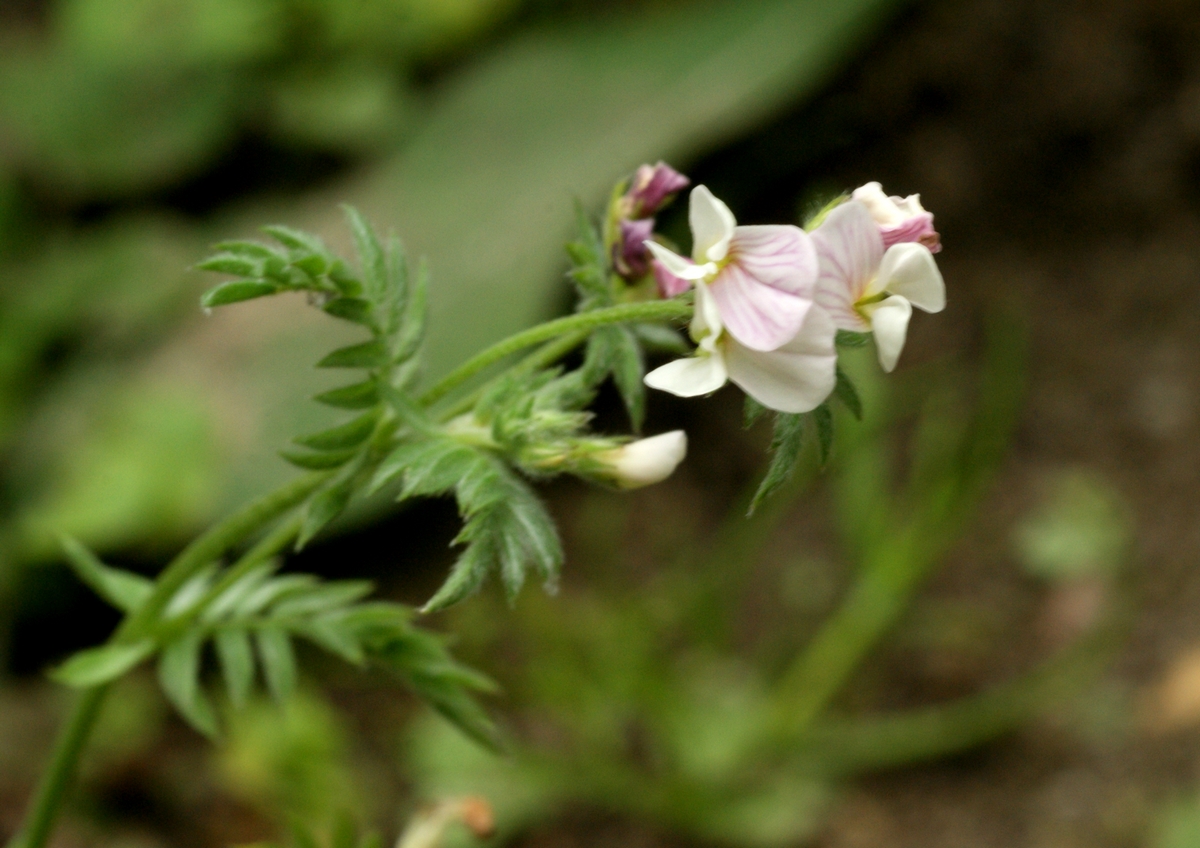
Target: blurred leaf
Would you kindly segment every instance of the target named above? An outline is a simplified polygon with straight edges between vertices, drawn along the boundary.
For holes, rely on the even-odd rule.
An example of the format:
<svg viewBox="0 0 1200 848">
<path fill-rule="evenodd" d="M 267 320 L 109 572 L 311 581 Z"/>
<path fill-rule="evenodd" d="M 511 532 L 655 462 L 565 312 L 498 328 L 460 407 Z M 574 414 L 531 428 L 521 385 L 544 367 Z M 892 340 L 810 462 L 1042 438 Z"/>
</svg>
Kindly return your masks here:
<svg viewBox="0 0 1200 848">
<path fill-rule="evenodd" d="M 164 647 L 159 660 L 158 669 L 159 682 L 167 698 L 191 726 L 206 736 L 213 738 L 218 734 L 217 719 L 211 701 L 203 690 L 200 678 L 201 653 L 204 642 L 202 634 L 193 632 L 184 635 Z"/>
<path fill-rule="evenodd" d="M 1042 503 L 1021 522 L 1014 532 L 1014 542 L 1023 565 L 1028 572 L 1044 579 L 1061 580 L 1095 575 L 1110 576 L 1121 567 L 1130 548 L 1133 535 L 1128 513 L 1121 495 L 1098 474 L 1084 470 L 1061 471 L 1050 479 Z"/>
<path fill-rule="evenodd" d="M 60 540 L 69 562 L 76 574 L 104 600 L 124 612 L 132 612 L 140 607 L 153 590 L 153 582 L 140 575 L 107 566 L 75 539 L 65 536 Z"/>
<path fill-rule="evenodd" d="M 58 682 L 77 688 L 89 687 L 107 683 L 121 676 L 152 654 L 156 646 L 151 639 L 132 644 L 113 644 L 85 650 L 75 654 L 52 672 L 51 676 Z"/>
</svg>

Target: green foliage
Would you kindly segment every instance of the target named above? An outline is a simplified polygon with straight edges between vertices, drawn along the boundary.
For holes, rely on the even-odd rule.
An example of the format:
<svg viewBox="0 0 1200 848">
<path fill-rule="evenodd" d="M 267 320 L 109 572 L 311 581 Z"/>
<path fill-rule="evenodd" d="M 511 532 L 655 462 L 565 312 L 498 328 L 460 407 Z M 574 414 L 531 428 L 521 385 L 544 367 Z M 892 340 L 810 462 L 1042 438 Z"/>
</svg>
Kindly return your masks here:
<svg viewBox="0 0 1200 848">
<path fill-rule="evenodd" d="M 466 545 L 446 582 L 424 606 L 425 613 L 449 607 L 478 589 L 490 573 L 498 573 L 510 601 L 518 594 L 530 569 L 537 571 L 549 589 L 554 586 L 562 561 L 562 551 L 554 524 L 532 490 L 492 454 L 452 438 L 443 437 L 413 442 L 399 447 L 382 462 L 372 484 L 373 491 L 400 478 L 402 483 L 398 499 L 454 493 L 465 525 L 454 541 Z"/>
<path fill-rule="evenodd" d="M 771 458 L 766 475 L 752 499 L 749 509 L 749 514 L 753 514 L 763 501 L 782 486 L 791 476 L 800 455 L 804 430 L 804 414 L 777 413 L 770 448 Z"/>
</svg>

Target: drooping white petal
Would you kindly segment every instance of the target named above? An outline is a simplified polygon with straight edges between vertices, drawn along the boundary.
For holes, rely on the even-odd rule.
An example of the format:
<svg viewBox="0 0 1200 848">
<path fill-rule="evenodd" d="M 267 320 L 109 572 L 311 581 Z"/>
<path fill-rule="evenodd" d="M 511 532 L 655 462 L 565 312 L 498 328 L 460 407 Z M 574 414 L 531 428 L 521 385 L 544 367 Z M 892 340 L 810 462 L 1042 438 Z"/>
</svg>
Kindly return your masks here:
<svg viewBox="0 0 1200 848">
<path fill-rule="evenodd" d="M 919 195 L 913 195 L 903 198 L 887 195 L 879 182 L 870 182 L 854 190 L 851 198 L 862 203 L 867 207 L 876 223 L 882 226 L 895 226 L 910 218 L 925 213 L 920 203 Z"/>
<path fill-rule="evenodd" d="M 853 307 L 864 295 L 875 276 L 884 253 L 882 239 L 878 227 L 867 208 L 861 202 L 850 200 L 834 208 L 812 235 L 819 262 L 819 272 L 815 300 L 830 314 L 838 328 L 860 332 L 866 331 L 870 327 Z"/>
<path fill-rule="evenodd" d="M 885 372 L 891 372 L 895 367 L 905 343 L 907 329 L 912 313 L 912 306 L 904 296 L 894 295 L 869 308 L 870 319 L 880 364 Z"/>
<path fill-rule="evenodd" d="M 727 380 L 727 374 L 724 358 L 720 351 L 675 360 L 657 368 L 645 376 L 644 381 L 647 386 L 674 394 L 681 397 L 692 397 L 708 394 L 720 388 Z"/>
<path fill-rule="evenodd" d="M 927 312 L 934 313 L 942 311 L 945 307 L 945 288 L 944 281 L 930 250 L 922 244 L 910 243 L 893 244 L 885 253 L 878 274 L 878 285 L 881 290 L 907 298 L 913 305 Z"/>
<path fill-rule="evenodd" d="M 752 277 L 740 263 L 733 261 L 723 267 L 710 284 L 710 290 L 727 332 L 743 345 L 754 350 L 774 350 L 795 336 L 813 304 L 812 298 L 799 296 L 767 285 Z"/>
<path fill-rule="evenodd" d="M 691 192 L 689 204 L 689 221 L 693 237 L 693 257 L 699 265 L 710 261 L 719 262 L 726 257 L 736 223 L 736 219 L 726 205 L 718 199 L 703 185 L 699 185 Z"/>
<path fill-rule="evenodd" d="M 823 402 L 831 393 L 836 383 L 836 352 L 834 339 L 837 329 L 831 317 L 822 309 L 818 307 L 810 310 L 797 336 L 779 349 L 766 352 L 750 350 L 730 341 L 724 346 L 730 379 L 763 405 L 782 412 L 795 413 L 811 411 Z"/>
<path fill-rule="evenodd" d="M 643 243 L 659 261 L 674 275 L 685 280 L 700 280 L 715 269 L 710 265 L 697 265 L 678 255 L 661 245 L 651 240 L 647 240 Z"/>
</svg>

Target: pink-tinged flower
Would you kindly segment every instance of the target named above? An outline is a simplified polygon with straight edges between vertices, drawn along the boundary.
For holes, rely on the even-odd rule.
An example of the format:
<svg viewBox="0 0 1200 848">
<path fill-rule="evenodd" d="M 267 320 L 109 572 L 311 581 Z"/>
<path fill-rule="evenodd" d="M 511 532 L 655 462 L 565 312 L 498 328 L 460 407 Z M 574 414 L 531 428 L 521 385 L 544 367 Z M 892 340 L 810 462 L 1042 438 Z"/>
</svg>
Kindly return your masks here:
<svg viewBox="0 0 1200 848">
<path fill-rule="evenodd" d="M 649 272 L 649 263 L 645 242 L 652 237 L 655 222 L 652 217 L 638 220 L 619 220 L 618 238 L 613 247 L 613 261 L 615 269 L 623 278 L 635 280 L 639 279 Z"/>
<path fill-rule="evenodd" d="M 866 206 L 875 222 L 879 227 L 885 248 L 899 243 L 914 242 L 922 244 L 935 254 L 941 250 L 940 235 L 934 230 L 932 213 L 927 212 L 921 205 L 919 195 L 914 194 L 904 198 L 885 195 L 879 182 L 870 182 L 856 189 L 851 197 Z"/>
<path fill-rule="evenodd" d="M 645 384 L 686 398 L 708 394 L 731 381 L 764 406 L 783 412 L 794 413 L 812 411 L 831 394 L 836 382 L 835 324 L 820 307 L 808 309 L 795 336 L 774 351 L 751 350 L 726 332 L 719 309 L 708 284 L 699 279 L 696 283 L 696 307 L 689 333 L 699 346 L 693 356 L 669 362 L 646 375 Z"/>
<path fill-rule="evenodd" d="M 643 164 L 637 169 L 630 186 L 623 199 L 627 216 L 636 219 L 653 216 L 664 206 L 674 194 L 690 185 L 690 180 L 661 161 L 654 165 Z"/>
<path fill-rule="evenodd" d="M 652 241 L 645 243 L 667 272 L 682 280 L 707 283 L 724 327 L 742 346 L 755 351 L 773 351 L 796 337 L 812 305 L 818 266 L 815 249 L 809 235 L 798 227 L 785 225 L 739 226 L 729 208 L 701 184 L 691 191 L 689 217 L 693 238 L 692 262 Z"/>
<path fill-rule="evenodd" d="M 910 242 L 895 244 L 885 249 L 879 229 L 866 206 L 860 202 L 851 200 L 833 209 L 812 235 L 820 261 L 820 273 L 815 301 L 827 311 L 838 328 L 858 332 L 873 332 L 880 362 L 885 371 L 893 371 L 904 345 L 913 305 L 932 314 L 945 308 L 945 284 L 929 249 L 922 244 Z"/>
</svg>

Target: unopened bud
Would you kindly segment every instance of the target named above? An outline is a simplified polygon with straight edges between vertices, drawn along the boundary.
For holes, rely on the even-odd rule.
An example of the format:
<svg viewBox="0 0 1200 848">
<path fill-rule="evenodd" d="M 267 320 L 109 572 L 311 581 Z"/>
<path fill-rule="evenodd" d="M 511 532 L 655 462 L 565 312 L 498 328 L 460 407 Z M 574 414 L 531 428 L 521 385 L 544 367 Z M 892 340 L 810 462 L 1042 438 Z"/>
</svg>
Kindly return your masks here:
<svg viewBox="0 0 1200 848">
<path fill-rule="evenodd" d="M 631 442 L 620 447 L 596 454 L 594 458 L 603 465 L 606 475 L 621 488 L 630 489 L 654 484 L 668 478 L 686 455 L 687 445 L 686 433 L 682 429 Z"/>
<path fill-rule="evenodd" d="M 639 167 L 625 196 L 629 217 L 637 219 L 652 216 L 665 205 L 674 194 L 690 185 L 690 180 L 661 161 L 654 165 L 645 164 Z"/>
<path fill-rule="evenodd" d="M 613 247 L 615 269 L 622 277 L 632 280 L 640 279 L 650 270 L 645 243 L 652 235 L 655 221 L 652 217 L 638 220 L 620 220 L 619 225 L 619 236 Z"/>
<path fill-rule="evenodd" d="M 933 215 L 921 206 L 919 195 L 913 195 L 903 198 L 885 195 L 879 182 L 870 182 L 856 189 L 851 197 L 865 205 L 879 226 L 885 249 L 897 243 L 914 242 L 922 244 L 935 253 L 941 250 L 940 237 L 933 225 Z"/>
</svg>

